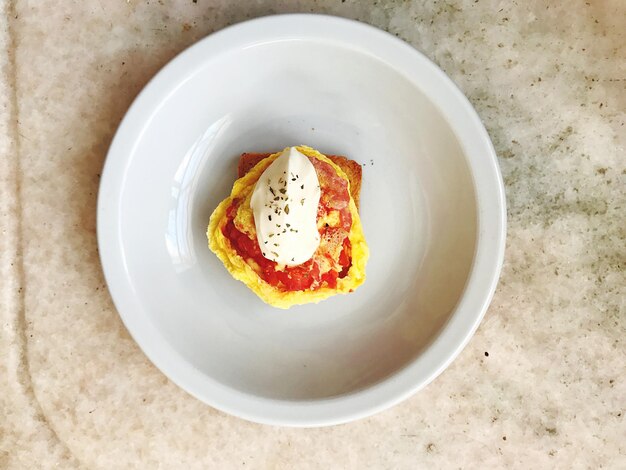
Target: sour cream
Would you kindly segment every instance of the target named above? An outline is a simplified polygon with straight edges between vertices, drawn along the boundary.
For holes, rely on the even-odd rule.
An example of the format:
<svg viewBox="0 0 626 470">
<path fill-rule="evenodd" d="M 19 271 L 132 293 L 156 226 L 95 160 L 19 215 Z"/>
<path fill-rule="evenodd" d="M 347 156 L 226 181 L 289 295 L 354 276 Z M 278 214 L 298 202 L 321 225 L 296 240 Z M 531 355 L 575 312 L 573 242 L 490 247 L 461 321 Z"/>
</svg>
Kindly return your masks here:
<svg viewBox="0 0 626 470">
<path fill-rule="evenodd" d="M 312 258 L 320 243 L 320 238 L 316 222 L 318 205 L 320 197 L 320 186 L 316 171 L 308 157 L 298 151 L 296 147 L 287 147 L 261 175 L 254 189 L 250 203 L 254 217 L 258 242 L 264 257 L 272 261 L 290 266 L 302 264 Z"/>
</svg>

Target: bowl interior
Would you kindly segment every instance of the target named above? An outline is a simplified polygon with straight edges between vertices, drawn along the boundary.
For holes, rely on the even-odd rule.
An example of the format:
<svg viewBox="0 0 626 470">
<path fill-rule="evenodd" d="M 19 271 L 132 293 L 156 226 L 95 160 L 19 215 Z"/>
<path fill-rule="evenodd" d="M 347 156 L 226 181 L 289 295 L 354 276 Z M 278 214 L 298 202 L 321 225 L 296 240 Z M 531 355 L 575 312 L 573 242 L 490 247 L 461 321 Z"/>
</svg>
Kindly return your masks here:
<svg viewBox="0 0 626 470">
<path fill-rule="evenodd" d="M 200 374 L 241 393 L 281 400 L 312 400 L 334 397 L 364 389 L 401 370 L 427 347 L 444 325 L 462 296 L 472 263 L 477 239 L 477 213 L 473 180 L 461 147 L 445 118 L 418 87 L 379 58 L 330 41 L 283 40 L 262 43 L 208 58 L 180 83 L 168 90 L 145 124 L 128 159 L 121 184 L 119 234 L 126 272 L 142 314 L 146 315 L 166 343 Z M 354 293 L 284 311 L 268 307 L 243 285 L 233 280 L 207 246 L 206 227 L 211 211 L 229 192 L 235 177 L 239 153 L 247 151 L 276 151 L 302 142 L 326 153 L 345 155 L 363 164 L 361 215 L 371 253 L 367 282 Z"/>
</svg>

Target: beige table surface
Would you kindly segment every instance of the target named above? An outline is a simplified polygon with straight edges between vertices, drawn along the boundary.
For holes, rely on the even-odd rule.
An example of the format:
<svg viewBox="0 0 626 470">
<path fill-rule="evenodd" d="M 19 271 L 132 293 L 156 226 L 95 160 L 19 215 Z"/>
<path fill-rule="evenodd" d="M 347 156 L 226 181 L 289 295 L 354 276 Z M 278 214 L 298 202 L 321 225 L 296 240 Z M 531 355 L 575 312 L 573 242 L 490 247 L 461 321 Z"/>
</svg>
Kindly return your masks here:
<svg viewBox="0 0 626 470">
<path fill-rule="evenodd" d="M 358 1 L 75 0 L 5 0 L 0 3 L 0 321 L 0 468 L 218 468 L 398 468 L 626 468 L 626 24 L 626 1 Z M 329 428 L 301 430 L 256 425 L 219 413 L 181 391 L 150 364 L 125 330 L 107 292 L 96 251 L 95 206 L 101 168 L 114 131 L 133 98 L 162 65 L 187 46 L 226 25 L 262 15 L 294 11 L 328 13 L 359 19 L 390 31 L 414 45 L 441 66 L 469 97 L 484 121 L 498 153 L 507 191 L 509 221 L 506 258 L 502 278 L 493 302 L 475 337 L 450 368 L 419 394 L 392 409 L 356 423 Z"/>
</svg>

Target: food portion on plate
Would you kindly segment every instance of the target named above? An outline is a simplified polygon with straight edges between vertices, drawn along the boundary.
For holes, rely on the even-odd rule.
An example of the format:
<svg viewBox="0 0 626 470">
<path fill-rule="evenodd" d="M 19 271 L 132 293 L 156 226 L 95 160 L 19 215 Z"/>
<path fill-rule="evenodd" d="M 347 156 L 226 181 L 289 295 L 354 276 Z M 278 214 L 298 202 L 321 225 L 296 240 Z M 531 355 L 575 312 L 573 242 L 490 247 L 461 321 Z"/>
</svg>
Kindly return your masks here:
<svg viewBox="0 0 626 470">
<path fill-rule="evenodd" d="M 245 284 L 265 302 L 275 307 L 286 308 L 299 304 L 315 303 L 336 294 L 352 292 L 365 281 L 365 267 L 369 254 L 358 211 L 362 167 L 356 162 L 340 156 L 326 156 L 308 146 L 296 146 L 273 154 L 245 153 L 241 155 L 238 168 L 238 177 L 228 198 L 222 201 L 211 215 L 207 233 L 210 248 L 218 257 L 233 277 Z"/>
</svg>

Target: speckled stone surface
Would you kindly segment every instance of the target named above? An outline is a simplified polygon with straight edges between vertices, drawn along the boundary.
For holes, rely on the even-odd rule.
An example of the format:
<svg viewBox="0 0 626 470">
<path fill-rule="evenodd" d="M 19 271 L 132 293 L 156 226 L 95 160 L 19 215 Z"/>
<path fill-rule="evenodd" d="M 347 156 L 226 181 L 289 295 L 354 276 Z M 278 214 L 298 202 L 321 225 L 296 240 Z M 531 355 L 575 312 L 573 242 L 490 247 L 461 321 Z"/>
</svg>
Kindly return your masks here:
<svg viewBox="0 0 626 470">
<path fill-rule="evenodd" d="M 626 468 L 626 46 L 626 3 L 620 0 L 584 2 L 416 1 L 230 1 L 88 0 L 82 1 L 16 0 L 0 2 L 0 315 L 0 468 L 301 468 Z M 419 394 L 392 409 L 366 420 L 330 428 L 302 430 L 255 425 L 217 412 L 178 389 L 152 366 L 126 332 L 107 293 L 96 251 L 95 206 L 100 173 L 110 140 L 128 105 L 150 77 L 175 54 L 202 37 L 229 24 L 262 15 L 294 11 L 328 13 L 360 19 L 404 38 L 440 65 L 469 97 L 484 121 L 498 153 L 507 191 L 509 222 L 506 258 L 501 281 L 493 302 L 475 337 L 450 368 Z"/>
</svg>

